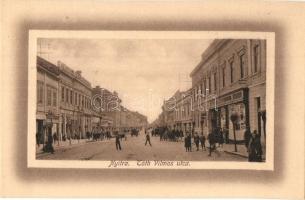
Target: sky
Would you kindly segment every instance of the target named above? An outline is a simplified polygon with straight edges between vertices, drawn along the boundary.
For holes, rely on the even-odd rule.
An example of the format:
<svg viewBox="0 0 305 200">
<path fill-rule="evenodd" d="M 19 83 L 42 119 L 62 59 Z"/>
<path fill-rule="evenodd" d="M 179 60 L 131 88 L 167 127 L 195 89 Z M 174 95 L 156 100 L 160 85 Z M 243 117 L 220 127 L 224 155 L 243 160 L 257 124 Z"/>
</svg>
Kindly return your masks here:
<svg viewBox="0 0 305 200">
<path fill-rule="evenodd" d="M 39 55 L 55 64 L 59 60 L 74 70 L 81 70 L 84 78 L 91 82 L 92 87 L 98 85 L 109 90 L 118 92 L 119 96 L 122 100 L 122 105 L 131 110 L 140 112 L 148 117 L 148 121 L 151 122 L 156 119 L 161 112 L 161 107 L 165 99 L 169 99 L 177 90 L 183 91 L 189 89 L 191 85 L 190 73 L 200 61 L 201 55 L 213 40 L 183 39 L 101 39 L 73 39 L 39 38 L 37 45 L 38 56 Z"/>
</svg>

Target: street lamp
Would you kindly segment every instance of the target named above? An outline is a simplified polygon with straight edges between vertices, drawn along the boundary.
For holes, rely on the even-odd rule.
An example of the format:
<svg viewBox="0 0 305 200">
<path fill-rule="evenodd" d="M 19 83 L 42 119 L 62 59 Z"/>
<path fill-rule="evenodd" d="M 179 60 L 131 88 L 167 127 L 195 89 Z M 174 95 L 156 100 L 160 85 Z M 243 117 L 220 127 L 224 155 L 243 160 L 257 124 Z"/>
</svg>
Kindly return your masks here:
<svg viewBox="0 0 305 200">
<path fill-rule="evenodd" d="M 237 146 L 236 135 L 235 131 L 238 118 L 238 114 L 236 113 L 232 113 L 231 117 L 230 118 L 232 122 L 233 126 L 234 141 L 235 152 L 237 152 Z"/>
<path fill-rule="evenodd" d="M 209 93 L 209 89 L 206 89 L 205 101 L 206 103 L 206 116 L 207 130 L 208 133 L 206 134 L 209 134 L 209 121 L 208 120 L 209 115 L 208 111 L 209 113 L 208 102 L 208 98 L 207 97 Z"/>
</svg>

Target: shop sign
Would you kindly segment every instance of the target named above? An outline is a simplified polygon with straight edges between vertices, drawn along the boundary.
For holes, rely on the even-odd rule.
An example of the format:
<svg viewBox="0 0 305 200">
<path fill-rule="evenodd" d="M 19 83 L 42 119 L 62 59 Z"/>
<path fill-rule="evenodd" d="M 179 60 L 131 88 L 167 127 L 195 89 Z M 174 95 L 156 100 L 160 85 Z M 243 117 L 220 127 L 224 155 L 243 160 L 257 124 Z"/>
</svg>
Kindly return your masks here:
<svg viewBox="0 0 305 200">
<path fill-rule="evenodd" d="M 219 98 L 218 101 L 219 105 L 226 105 L 231 104 L 234 100 L 234 102 L 238 101 L 242 101 L 244 97 L 244 93 L 241 89 L 241 91 L 236 92 L 232 94 Z"/>
</svg>

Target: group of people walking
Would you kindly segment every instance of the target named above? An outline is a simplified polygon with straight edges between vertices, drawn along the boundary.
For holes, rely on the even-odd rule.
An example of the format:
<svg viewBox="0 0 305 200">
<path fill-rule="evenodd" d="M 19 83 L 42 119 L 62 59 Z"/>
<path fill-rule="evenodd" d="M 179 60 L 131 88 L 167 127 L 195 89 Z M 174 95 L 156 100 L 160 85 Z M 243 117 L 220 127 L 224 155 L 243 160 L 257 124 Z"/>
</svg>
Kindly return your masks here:
<svg viewBox="0 0 305 200">
<path fill-rule="evenodd" d="M 200 145 L 202 150 L 206 150 L 206 146 L 205 145 L 206 139 L 204 135 L 202 134 L 199 136 L 196 132 L 193 137 L 194 144 L 196 145 L 196 151 L 199 151 Z M 191 134 L 187 133 L 187 135 L 184 139 L 184 144 L 186 151 L 187 152 L 191 152 L 192 150 L 192 138 Z"/>
<path fill-rule="evenodd" d="M 261 135 L 256 132 L 258 131 L 255 130 L 251 133 L 249 129 L 247 128 L 244 135 L 245 146 L 246 146 L 248 154 L 248 161 L 251 162 L 262 162 L 263 158 L 262 157 L 263 154 L 261 142 Z"/>
<path fill-rule="evenodd" d="M 186 131 L 185 135 L 182 130 L 172 130 L 166 127 L 157 127 L 152 130 L 152 136 L 159 136 L 161 141 L 183 141 L 184 137 L 184 146 L 186 152 L 192 152 L 192 144 L 196 145 L 195 146 L 195 150 L 198 151 L 201 149 L 202 151 L 208 149 L 209 151 L 208 156 L 211 156 L 213 152 L 219 155 L 218 148 L 223 148 L 223 143 L 230 144 L 234 144 L 234 140 L 229 140 L 229 130 L 221 128 L 213 128 L 211 132 L 207 135 L 207 139 L 203 133 L 199 134 L 193 130 L 190 132 Z M 262 162 L 263 160 L 262 156 L 263 154 L 260 136 L 255 129 L 252 134 L 249 129 L 248 127 L 245 132 L 243 143 L 245 144 L 246 149 L 248 153 L 248 162 Z M 208 142 L 208 146 L 206 146 L 206 141 Z"/>
<path fill-rule="evenodd" d="M 184 135 L 182 130 L 172 130 L 166 127 L 158 127 L 152 130 L 152 136 L 158 136 L 160 137 L 160 141 L 173 141 L 175 142 L 184 140 L 183 139 Z"/>
</svg>

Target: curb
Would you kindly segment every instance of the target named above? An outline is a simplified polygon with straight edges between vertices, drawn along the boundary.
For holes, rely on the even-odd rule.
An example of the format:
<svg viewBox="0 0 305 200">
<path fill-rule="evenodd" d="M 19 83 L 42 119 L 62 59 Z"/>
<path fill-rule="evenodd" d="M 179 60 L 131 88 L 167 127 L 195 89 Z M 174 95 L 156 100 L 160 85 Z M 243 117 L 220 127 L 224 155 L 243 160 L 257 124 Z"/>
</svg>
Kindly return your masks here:
<svg viewBox="0 0 305 200">
<path fill-rule="evenodd" d="M 224 152 L 229 154 L 236 155 L 237 155 L 244 158 L 248 158 L 248 156 L 241 154 L 237 152 L 233 152 L 225 150 L 224 151 Z"/>
<path fill-rule="evenodd" d="M 75 147 L 84 145 L 90 143 L 95 143 L 100 141 L 85 141 L 87 142 L 73 144 L 71 145 L 65 146 L 67 145 L 63 146 L 59 146 L 58 148 L 58 145 L 55 149 L 54 147 L 55 152 L 56 150 L 59 151 L 66 149 L 71 149 Z M 47 152 L 43 152 L 42 150 L 36 153 L 36 158 L 39 158 L 50 154 L 52 153 Z"/>
</svg>

